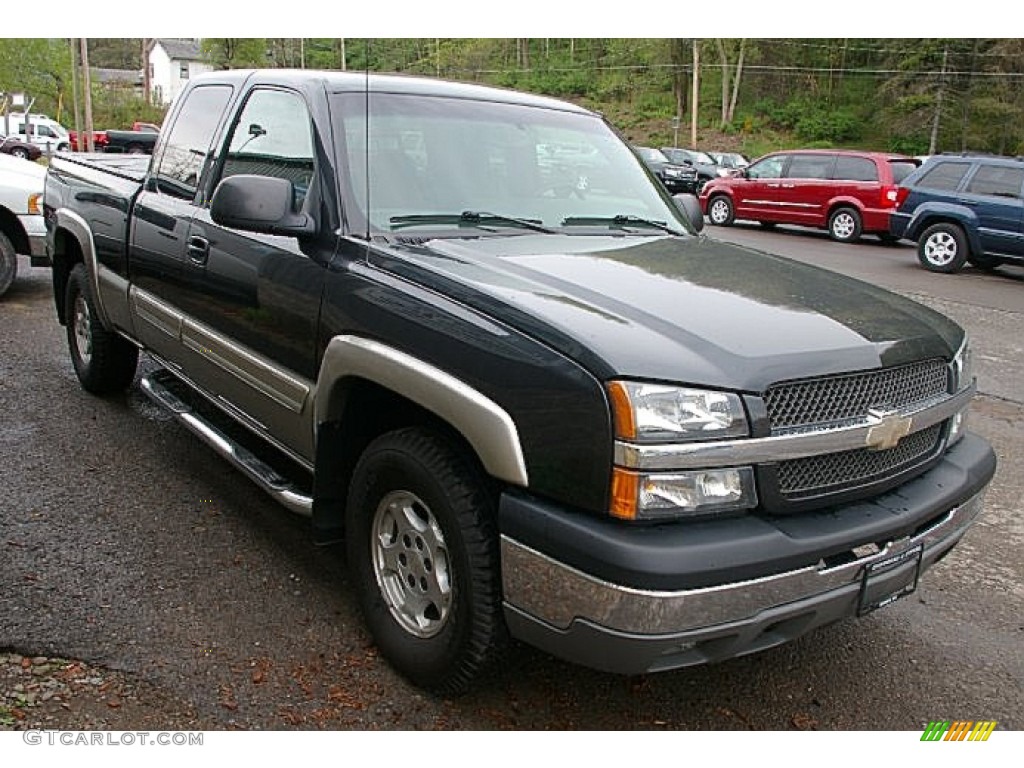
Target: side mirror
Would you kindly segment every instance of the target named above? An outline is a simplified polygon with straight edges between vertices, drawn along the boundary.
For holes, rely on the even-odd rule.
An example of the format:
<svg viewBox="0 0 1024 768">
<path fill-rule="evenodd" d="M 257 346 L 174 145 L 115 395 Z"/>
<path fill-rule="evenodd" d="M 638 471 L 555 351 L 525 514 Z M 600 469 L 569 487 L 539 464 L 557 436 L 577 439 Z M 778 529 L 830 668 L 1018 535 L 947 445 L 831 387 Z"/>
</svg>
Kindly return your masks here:
<svg viewBox="0 0 1024 768">
<path fill-rule="evenodd" d="M 226 227 L 267 234 L 301 237 L 315 234 L 316 228 L 312 217 L 304 213 L 294 213 L 293 206 L 295 197 L 294 186 L 290 180 L 274 177 L 240 174 L 223 179 L 217 186 L 211 199 L 210 214 L 214 222 Z"/>
<path fill-rule="evenodd" d="M 698 199 L 694 194 L 682 193 L 673 196 L 673 199 L 679 209 L 689 221 L 694 231 L 698 233 L 704 229 L 704 217 Z"/>
</svg>

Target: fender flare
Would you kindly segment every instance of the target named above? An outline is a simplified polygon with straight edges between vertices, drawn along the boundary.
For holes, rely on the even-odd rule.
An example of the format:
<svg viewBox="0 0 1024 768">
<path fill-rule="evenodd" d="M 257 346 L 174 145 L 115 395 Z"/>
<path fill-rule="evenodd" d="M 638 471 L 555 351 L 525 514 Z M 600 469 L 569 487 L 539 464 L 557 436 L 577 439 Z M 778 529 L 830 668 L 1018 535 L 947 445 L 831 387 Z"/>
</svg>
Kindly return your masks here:
<svg viewBox="0 0 1024 768">
<path fill-rule="evenodd" d="M 103 304 L 99 284 L 99 267 L 93 235 L 91 228 L 86 220 L 78 214 L 68 208 L 60 208 L 55 213 L 55 233 L 63 229 L 77 241 L 81 250 L 95 306 L 97 318 L 106 330 L 115 329 Z"/>
<path fill-rule="evenodd" d="M 445 371 L 397 349 L 367 338 L 340 334 L 331 339 L 325 351 L 319 372 L 314 410 L 314 424 L 320 425 L 338 418 L 341 414 L 334 411 L 331 392 L 336 384 L 349 378 L 365 379 L 396 393 L 430 411 L 449 424 L 464 437 L 476 453 L 487 472 L 496 478 L 523 487 L 528 487 L 528 474 L 516 425 L 510 415 L 494 401 Z"/>
</svg>

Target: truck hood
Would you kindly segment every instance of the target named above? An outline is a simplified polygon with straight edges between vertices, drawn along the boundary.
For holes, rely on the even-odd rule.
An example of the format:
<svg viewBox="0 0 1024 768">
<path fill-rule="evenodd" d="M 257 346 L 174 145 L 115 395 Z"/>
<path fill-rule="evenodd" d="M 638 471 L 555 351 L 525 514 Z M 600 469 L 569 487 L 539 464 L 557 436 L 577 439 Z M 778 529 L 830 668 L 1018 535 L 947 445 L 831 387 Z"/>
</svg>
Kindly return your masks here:
<svg viewBox="0 0 1024 768">
<path fill-rule="evenodd" d="M 418 244 L 396 245 L 380 255 L 378 266 L 437 290 L 530 335 L 584 365 L 599 379 L 618 377 L 661 380 L 758 392 L 775 381 L 885 366 L 934 357 L 952 358 L 962 341 L 964 332 L 952 321 L 919 304 L 851 278 L 769 254 L 712 240 L 708 237 L 531 235 L 470 239 L 437 239 Z"/>
</svg>

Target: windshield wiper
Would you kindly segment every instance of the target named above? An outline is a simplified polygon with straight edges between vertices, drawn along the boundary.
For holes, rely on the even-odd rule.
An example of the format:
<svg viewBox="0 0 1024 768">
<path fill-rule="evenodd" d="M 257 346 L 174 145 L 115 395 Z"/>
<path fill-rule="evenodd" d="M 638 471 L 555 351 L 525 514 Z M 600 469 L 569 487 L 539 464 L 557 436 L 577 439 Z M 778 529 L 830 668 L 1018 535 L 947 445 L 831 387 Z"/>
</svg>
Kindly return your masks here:
<svg viewBox="0 0 1024 768">
<path fill-rule="evenodd" d="M 541 220 L 520 218 L 483 211 L 472 211 L 468 210 L 458 214 L 414 214 L 398 216 L 394 216 L 389 219 L 392 229 L 396 229 L 423 224 L 445 224 L 486 228 L 486 224 L 501 224 L 510 225 L 545 233 L 552 234 L 556 231 L 542 225 Z"/>
<path fill-rule="evenodd" d="M 643 226 L 657 229 L 675 235 L 681 235 L 680 231 L 669 226 L 664 222 L 631 215 L 620 214 L 615 216 L 601 217 L 574 216 L 565 218 L 562 222 L 562 226 L 600 226 L 605 225 L 622 228 Z"/>
</svg>

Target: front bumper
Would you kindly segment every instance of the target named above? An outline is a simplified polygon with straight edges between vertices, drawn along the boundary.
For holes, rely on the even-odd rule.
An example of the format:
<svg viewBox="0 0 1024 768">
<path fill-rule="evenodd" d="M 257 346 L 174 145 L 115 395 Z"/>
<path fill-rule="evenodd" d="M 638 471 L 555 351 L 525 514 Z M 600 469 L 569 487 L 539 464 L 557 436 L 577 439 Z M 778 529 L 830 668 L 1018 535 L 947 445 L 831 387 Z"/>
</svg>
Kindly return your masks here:
<svg viewBox="0 0 1024 768">
<path fill-rule="evenodd" d="M 18 218 L 27 235 L 30 249 L 31 266 L 50 266 L 50 261 L 46 249 L 46 230 L 44 217 L 40 215 L 19 215 Z"/>
<path fill-rule="evenodd" d="M 867 590 L 876 604 L 898 594 L 956 544 L 981 510 L 984 490 L 995 469 L 994 454 L 985 442 L 968 434 L 932 471 L 871 502 L 854 504 L 822 514 L 777 519 L 784 539 L 775 542 L 767 532 L 761 538 L 761 562 L 786 562 L 782 548 L 802 550 L 815 559 L 755 576 L 748 537 L 740 524 L 732 544 L 720 532 L 717 545 L 709 538 L 703 550 L 676 546 L 675 566 L 679 580 L 693 585 L 660 590 L 635 584 L 667 578 L 667 573 L 629 573 L 624 563 L 641 554 L 644 546 L 657 548 L 657 528 L 646 529 L 655 541 L 627 543 L 627 552 L 602 575 L 574 565 L 544 553 L 542 541 L 504 524 L 512 511 L 503 499 L 501 548 L 506 621 L 513 635 L 564 659 L 611 672 L 634 674 L 718 661 L 758 651 L 789 641 L 813 629 L 858 613 Z M 732 579 L 710 566 L 701 574 L 701 562 L 734 572 Z M 895 565 L 866 577 L 865 573 L 890 560 Z M 843 547 L 837 550 L 834 543 L 840 530 L 845 530 Z M 616 546 L 605 539 L 603 546 L 608 554 Z M 818 541 L 817 554 L 803 544 Z M 624 578 L 608 579 L 611 572 L 621 573 Z"/>
<path fill-rule="evenodd" d="M 673 178 L 663 177 L 662 180 L 667 189 L 673 194 L 684 193 L 696 193 L 699 185 L 696 177 Z"/>
</svg>

